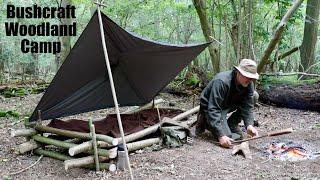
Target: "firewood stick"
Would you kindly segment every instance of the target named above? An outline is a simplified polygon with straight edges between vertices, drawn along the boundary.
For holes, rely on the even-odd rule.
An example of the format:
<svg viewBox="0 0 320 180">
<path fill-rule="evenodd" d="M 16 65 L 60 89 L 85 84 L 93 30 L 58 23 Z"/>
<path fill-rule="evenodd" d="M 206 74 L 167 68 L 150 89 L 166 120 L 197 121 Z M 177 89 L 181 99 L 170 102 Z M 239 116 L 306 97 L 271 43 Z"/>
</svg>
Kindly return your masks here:
<svg viewBox="0 0 320 180">
<path fill-rule="evenodd" d="M 45 126 L 41 125 L 37 125 L 36 127 L 35 125 L 35 129 L 39 131 L 44 132 L 52 133 L 68 137 L 75 138 L 91 140 L 91 137 L 89 133 L 84 133 L 73 131 L 59 129 Z M 118 145 L 118 139 L 116 138 L 112 138 L 112 137 L 100 134 L 96 134 L 97 141 L 98 140 L 103 141 L 108 143 L 112 145 Z"/>
<path fill-rule="evenodd" d="M 128 142 L 127 147 L 129 152 L 144 148 L 149 146 L 153 146 L 151 145 L 156 144 L 160 142 L 161 138 L 150 138 L 152 139 L 148 139 L 140 141 L 129 143 Z"/>
<path fill-rule="evenodd" d="M 24 153 L 35 149 L 39 147 L 39 146 L 35 141 L 31 139 L 32 140 L 23 143 L 19 145 L 18 145 L 17 149 L 19 153 L 19 154 L 23 154 Z"/>
<path fill-rule="evenodd" d="M 45 137 L 39 135 L 35 135 L 31 138 L 38 142 L 45 144 L 53 145 L 58 147 L 62 147 L 63 148 L 68 149 L 76 145 L 76 144 L 66 142 L 53 139 Z M 110 152 L 108 150 L 102 149 L 98 149 L 98 153 L 100 156 L 104 156 L 108 157 L 110 156 Z M 93 151 L 91 150 L 88 151 L 89 154 L 93 154 Z"/>
<path fill-rule="evenodd" d="M 281 135 L 288 134 L 293 132 L 293 129 L 292 128 L 288 128 L 286 129 L 273 131 L 263 135 L 254 137 L 248 138 L 241 140 L 235 141 L 232 143 L 240 143 L 252 140 L 254 140 L 266 137 L 276 136 Z"/>
<path fill-rule="evenodd" d="M 36 130 L 32 129 L 18 129 L 16 130 L 12 130 L 11 133 L 11 137 L 18 137 L 22 136 L 26 137 L 31 136 L 37 134 Z"/>
</svg>

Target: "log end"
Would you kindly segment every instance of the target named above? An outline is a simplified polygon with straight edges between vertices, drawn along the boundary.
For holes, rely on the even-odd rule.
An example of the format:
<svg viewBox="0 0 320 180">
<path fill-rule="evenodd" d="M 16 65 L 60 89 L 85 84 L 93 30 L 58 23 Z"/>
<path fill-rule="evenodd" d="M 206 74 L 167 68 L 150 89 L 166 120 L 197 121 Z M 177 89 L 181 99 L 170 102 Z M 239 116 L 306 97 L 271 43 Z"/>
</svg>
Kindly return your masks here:
<svg viewBox="0 0 320 180">
<path fill-rule="evenodd" d="M 109 150 L 109 158 L 112 159 L 117 157 L 117 152 L 118 148 L 116 147 Z"/>
<path fill-rule="evenodd" d="M 68 151 L 68 152 L 70 156 L 74 156 L 75 154 L 75 152 L 73 148 L 70 148 Z"/>
<path fill-rule="evenodd" d="M 119 142 L 117 138 L 114 138 L 112 141 L 112 145 L 116 146 L 116 144 L 117 146 Z"/>
<path fill-rule="evenodd" d="M 11 130 L 10 135 L 12 137 L 16 137 L 16 135 L 15 130 Z"/>
<path fill-rule="evenodd" d="M 110 172 L 115 172 L 116 170 L 116 165 L 114 164 L 110 164 L 109 169 Z"/>
</svg>

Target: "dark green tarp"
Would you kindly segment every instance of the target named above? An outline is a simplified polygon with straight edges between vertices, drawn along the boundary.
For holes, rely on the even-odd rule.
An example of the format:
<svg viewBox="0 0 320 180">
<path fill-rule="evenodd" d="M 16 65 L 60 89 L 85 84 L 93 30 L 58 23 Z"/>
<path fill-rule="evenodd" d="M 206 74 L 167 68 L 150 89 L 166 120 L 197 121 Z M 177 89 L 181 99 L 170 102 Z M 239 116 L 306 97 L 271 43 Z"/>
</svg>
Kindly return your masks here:
<svg viewBox="0 0 320 180">
<path fill-rule="evenodd" d="M 108 54 L 110 62 L 119 104 L 120 106 L 135 105 L 141 105 L 149 102 L 184 68 L 199 54 L 207 47 L 209 43 L 194 45 L 172 45 L 155 42 L 138 37 L 128 32 L 120 27 L 105 15 L 101 14 L 104 28 Z M 30 121 L 35 121 L 38 117 L 38 110 L 41 110 L 41 119 L 43 120 L 72 115 L 114 106 L 105 61 L 102 45 L 97 12 L 96 12 L 61 66 L 30 118 Z"/>
</svg>

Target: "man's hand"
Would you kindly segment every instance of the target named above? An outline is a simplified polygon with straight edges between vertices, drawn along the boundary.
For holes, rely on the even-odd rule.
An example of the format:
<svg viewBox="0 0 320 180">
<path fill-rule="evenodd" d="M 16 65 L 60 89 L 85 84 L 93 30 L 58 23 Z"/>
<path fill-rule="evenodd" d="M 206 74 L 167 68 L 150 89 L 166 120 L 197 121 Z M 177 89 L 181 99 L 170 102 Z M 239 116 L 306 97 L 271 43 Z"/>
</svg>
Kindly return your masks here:
<svg viewBox="0 0 320 180">
<path fill-rule="evenodd" d="M 255 128 L 251 125 L 250 124 L 247 128 L 247 132 L 251 137 L 258 136 L 258 132 L 256 128 Z"/>
<path fill-rule="evenodd" d="M 227 136 L 222 136 L 220 137 L 219 138 L 219 144 L 223 147 L 227 148 L 231 148 L 233 139 L 232 139 Z"/>
</svg>

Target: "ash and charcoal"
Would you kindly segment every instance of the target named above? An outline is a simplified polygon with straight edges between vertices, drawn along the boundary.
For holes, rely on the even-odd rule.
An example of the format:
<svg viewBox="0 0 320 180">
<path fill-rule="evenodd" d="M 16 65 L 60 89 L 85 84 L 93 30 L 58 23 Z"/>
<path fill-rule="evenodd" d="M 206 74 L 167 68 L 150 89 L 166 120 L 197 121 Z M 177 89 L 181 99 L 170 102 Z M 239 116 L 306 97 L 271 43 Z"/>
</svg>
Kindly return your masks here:
<svg viewBox="0 0 320 180">
<path fill-rule="evenodd" d="M 313 149 L 311 144 L 303 143 L 298 143 L 291 141 L 274 141 L 264 146 L 263 155 L 264 155 L 270 159 L 273 159 L 283 161 L 289 161 L 293 162 L 296 161 L 313 160 L 320 156 L 320 152 L 314 151 L 311 150 Z"/>
</svg>

